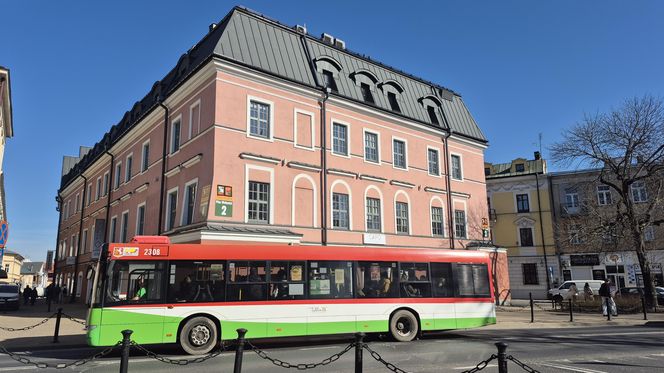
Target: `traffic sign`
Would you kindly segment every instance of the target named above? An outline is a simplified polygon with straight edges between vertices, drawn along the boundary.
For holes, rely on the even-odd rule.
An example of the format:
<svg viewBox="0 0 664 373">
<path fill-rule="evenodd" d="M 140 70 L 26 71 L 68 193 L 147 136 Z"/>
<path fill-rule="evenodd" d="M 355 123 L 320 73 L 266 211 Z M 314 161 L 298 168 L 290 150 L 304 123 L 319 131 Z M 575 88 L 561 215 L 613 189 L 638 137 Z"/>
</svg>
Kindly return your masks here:
<svg viewBox="0 0 664 373">
<path fill-rule="evenodd" d="M 0 248 L 4 248 L 6 245 L 8 237 L 8 233 L 9 225 L 6 221 L 0 221 Z"/>
</svg>

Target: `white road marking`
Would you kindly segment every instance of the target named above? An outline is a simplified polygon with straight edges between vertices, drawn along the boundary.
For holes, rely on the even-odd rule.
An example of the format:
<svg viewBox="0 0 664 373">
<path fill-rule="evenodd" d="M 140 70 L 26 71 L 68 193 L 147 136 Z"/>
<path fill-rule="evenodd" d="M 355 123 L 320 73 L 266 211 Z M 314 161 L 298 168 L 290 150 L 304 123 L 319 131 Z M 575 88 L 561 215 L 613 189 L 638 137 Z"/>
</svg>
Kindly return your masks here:
<svg viewBox="0 0 664 373">
<path fill-rule="evenodd" d="M 545 363 L 537 363 L 540 365 L 560 369 L 583 373 L 608 373 L 608 372 L 591 369 L 585 368 L 578 368 L 576 367 L 557 364 Z"/>
<path fill-rule="evenodd" d="M 322 346 L 324 347 L 320 347 L 302 348 L 301 348 L 297 350 L 304 351 L 315 350 L 332 349 L 336 349 L 340 347 L 336 346 Z"/>
<path fill-rule="evenodd" d="M 39 369 L 39 368 L 32 366 L 20 366 L 16 367 L 8 367 L 0 368 L 0 371 L 11 371 L 28 370 L 32 370 Z"/>
<path fill-rule="evenodd" d="M 551 338 L 570 338 L 583 337 L 606 336 L 631 335 L 657 334 L 664 334 L 664 331 L 653 331 L 649 332 L 631 332 L 613 333 L 609 332 L 605 333 L 580 334 L 555 335 L 551 336 Z"/>
</svg>

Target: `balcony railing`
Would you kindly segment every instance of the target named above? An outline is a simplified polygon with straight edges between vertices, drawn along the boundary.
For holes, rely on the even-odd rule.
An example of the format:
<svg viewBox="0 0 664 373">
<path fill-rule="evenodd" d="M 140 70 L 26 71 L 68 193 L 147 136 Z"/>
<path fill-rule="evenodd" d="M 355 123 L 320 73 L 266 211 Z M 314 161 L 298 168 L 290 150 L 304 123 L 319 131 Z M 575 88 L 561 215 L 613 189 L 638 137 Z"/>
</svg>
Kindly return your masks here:
<svg viewBox="0 0 664 373">
<path fill-rule="evenodd" d="M 588 207 L 586 203 L 581 202 L 575 205 L 566 203 L 560 203 L 560 208 L 561 216 L 567 216 L 584 215 L 588 213 Z"/>
</svg>

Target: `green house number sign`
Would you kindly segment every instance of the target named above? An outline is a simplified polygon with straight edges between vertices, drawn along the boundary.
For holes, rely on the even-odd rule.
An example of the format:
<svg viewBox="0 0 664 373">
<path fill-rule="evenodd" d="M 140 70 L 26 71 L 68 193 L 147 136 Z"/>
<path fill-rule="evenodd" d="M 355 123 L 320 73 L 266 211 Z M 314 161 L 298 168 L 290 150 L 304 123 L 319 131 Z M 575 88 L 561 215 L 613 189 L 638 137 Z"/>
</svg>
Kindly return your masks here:
<svg viewBox="0 0 664 373">
<path fill-rule="evenodd" d="M 217 200 L 215 202 L 215 214 L 216 216 L 227 217 L 232 217 L 233 211 L 233 201 Z"/>
</svg>

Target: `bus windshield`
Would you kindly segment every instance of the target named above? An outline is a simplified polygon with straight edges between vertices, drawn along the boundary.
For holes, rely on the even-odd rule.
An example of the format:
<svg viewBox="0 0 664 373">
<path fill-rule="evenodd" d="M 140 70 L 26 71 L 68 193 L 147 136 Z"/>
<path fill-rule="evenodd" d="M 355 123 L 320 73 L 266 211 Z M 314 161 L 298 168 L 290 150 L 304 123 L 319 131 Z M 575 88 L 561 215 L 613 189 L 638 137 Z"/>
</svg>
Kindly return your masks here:
<svg viewBox="0 0 664 373">
<path fill-rule="evenodd" d="M 112 261 L 108 268 L 103 297 L 105 305 L 120 303 L 141 303 L 158 302 L 162 300 L 163 292 L 163 282 L 165 266 L 165 262 L 157 261 Z"/>
</svg>

